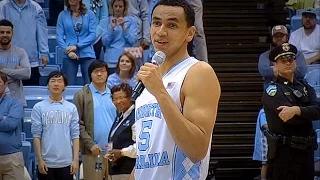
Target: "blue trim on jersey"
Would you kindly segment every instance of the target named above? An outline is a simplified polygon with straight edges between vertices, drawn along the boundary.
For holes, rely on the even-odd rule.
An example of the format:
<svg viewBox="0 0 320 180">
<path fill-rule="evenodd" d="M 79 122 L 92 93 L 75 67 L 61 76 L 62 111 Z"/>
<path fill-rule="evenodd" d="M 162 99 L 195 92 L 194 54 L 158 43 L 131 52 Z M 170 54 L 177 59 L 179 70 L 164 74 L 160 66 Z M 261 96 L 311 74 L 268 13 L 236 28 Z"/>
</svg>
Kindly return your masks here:
<svg viewBox="0 0 320 180">
<path fill-rule="evenodd" d="M 190 57 L 187 58 L 182 60 L 173 65 L 167 72 L 167 73 L 163 75 L 163 78 L 167 76 L 166 75 L 170 74 L 168 73 L 171 72 L 171 70 L 172 70 L 178 65 L 186 60 L 190 58 Z"/>
<path fill-rule="evenodd" d="M 200 178 L 200 171 L 201 161 L 197 163 L 193 163 L 177 146 L 175 153 L 175 156 L 173 165 L 174 169 L 173 174 L 173 180 L 194 179 L 192 180 L 195 180 Z"/>
</svg>

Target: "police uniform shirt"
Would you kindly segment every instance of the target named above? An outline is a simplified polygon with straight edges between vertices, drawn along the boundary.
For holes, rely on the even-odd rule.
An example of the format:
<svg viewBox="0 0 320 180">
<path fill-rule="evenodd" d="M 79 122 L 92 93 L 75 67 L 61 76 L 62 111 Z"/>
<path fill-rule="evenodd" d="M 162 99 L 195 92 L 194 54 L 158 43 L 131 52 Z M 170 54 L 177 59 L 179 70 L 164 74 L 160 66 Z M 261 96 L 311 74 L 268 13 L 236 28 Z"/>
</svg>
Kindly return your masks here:
<svg viewBox="0 0 320 180">
<path fill-rule="evenodd" d="M 313 131 L 312 126 L 312 120 L 320 119 L 320 107 L 317 101 L 315 90 L 309 85 L 305 82 L 300 82 L 294 79 L 293 83 L 284 78 L 280 76 L 275 81 L 269 84 L 264 91 L 262 100 L 266 114 L 267 119 L 269 128 L 274 133 L 283 135 L 302 136 L 306 137 L 311 135 Z M 282 111 L 276 110 L 280 106 L 299 106 L 301 110 L 301 114 L 295 116 L 286 122 L 283 122 L 278 115 Z"/>
</svg>

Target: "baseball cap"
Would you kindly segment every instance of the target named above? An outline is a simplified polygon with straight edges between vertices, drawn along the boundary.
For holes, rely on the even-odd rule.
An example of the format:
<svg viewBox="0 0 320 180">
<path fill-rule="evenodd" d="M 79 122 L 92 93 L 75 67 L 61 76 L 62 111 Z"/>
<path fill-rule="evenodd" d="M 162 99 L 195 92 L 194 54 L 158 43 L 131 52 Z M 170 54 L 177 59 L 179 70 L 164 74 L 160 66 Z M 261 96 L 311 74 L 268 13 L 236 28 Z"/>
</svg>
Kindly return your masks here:
<svg viewBox="0 0 320 180">
<path fill-rule="evenodd" d="M 288 32 L 287 28 L 283 25 L 277 25 L 273 27 L 272 30 L 271 34 L 272 36 L 277 33 L 288 34 Z"/>
<path fill-rule="evenodd" d="M 315 18 L 317 14 L 315 9 L 313 8 L 306 8 L 308 9 L 304 9 L 302 12 L 302 16 L 309 15 L 313 15 Z"/>
</svg>

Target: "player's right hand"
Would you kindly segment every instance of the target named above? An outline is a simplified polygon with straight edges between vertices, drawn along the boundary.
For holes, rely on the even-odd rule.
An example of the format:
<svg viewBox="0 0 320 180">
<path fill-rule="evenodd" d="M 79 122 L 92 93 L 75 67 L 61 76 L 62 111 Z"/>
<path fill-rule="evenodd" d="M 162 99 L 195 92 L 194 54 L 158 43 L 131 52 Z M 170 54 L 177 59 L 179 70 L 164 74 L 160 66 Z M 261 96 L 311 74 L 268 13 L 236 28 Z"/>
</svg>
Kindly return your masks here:
<svg viewBox="0 0 320 180">
<path fill-rule="evenodd" d="M 38 168 L 40 173 L 43 174 L 47 174 L 48 168 L 45 162 L 41 159 L 42 160 L 38 160 Z"/>
<path fill-rule="evenodd" d="M 90 151 L 91 151 L 93 156 L 98 156 L 102 151 L 102 150 L 99 145 L 95 145 L 91 147 Z"/>
</svg>

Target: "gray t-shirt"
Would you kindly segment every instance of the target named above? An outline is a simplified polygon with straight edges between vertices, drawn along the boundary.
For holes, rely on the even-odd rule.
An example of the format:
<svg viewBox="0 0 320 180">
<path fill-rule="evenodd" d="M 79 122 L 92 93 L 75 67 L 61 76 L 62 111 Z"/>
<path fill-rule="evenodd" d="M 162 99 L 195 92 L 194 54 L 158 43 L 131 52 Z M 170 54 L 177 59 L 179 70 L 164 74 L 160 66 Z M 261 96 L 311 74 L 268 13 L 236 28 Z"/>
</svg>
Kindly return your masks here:
<svg viewBox="0 0 320 180">
<path fill-rule="evenodd" d="M 24 49 L 21 48 L 13 45 L 12 44 L 10 48 L 6 50 L 0 49 L 0 71 L 8 76 L 8 85 L 10 93 L 10 96 L 20 99 L 24 105 L 25 106 L 27 105 L 26 102 L 24 94 L 22 80 L 26 80 L 30 78 L 31 74 L 31 69 L 28 57 Z"/>
</svg>

